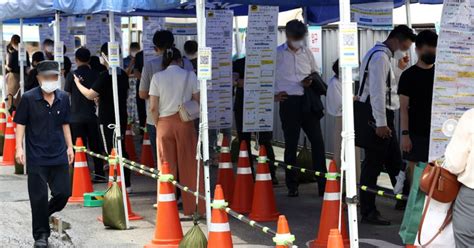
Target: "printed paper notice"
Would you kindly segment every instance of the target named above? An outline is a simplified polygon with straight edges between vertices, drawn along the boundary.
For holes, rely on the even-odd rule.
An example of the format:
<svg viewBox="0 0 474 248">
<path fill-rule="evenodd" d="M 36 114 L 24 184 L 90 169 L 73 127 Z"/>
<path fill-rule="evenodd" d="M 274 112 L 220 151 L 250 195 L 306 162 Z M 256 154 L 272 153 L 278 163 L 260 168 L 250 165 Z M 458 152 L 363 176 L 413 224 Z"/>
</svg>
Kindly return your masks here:
<svg viewBox="0 0 474 248">
<path fill-rule="evenodd" d="M 250 5 L 249 10 L 248 25 L 246 41 L 246 62 L 244 86 L 243 132 L 248 132 L 273 131 L 274 89 L 275 78 L 278 16 L 279 8 L 274 6 L 264 6 Z"/>
<path fill-rule="evenodd" d="M 144 17 L 143 20 L 143 49 L 144 61 L 146 62 L 156 57 L 156 53 L 154 49 L 153 38 L 155 32 L 163 29 L 164 19 L 165 18 L 157 17 Z"/>
<path fill-rule="evenodd" d="M 323 71 L 322 66 L 323 65 L 322 60 L 322 30 L 321 26 L 310 26 L 308 29 L 308 41 L 307 43 L 314 57 L 320 73 Z"/>
<path fill-rule="evenodd" d="M 358 25 L 360 27 L 378 30 L 388 30 L 392 29 L 393 25 L 393 12 L 394 6 L 393 1 L 380 2 L 357 4 L 351 4 L 351 16 L 352 22 L 356 22 Z"/>
<path fill-rule="evenodd" d="M 210 129 L 232 128 L 232 107 L 233 103 L 232 94 L 232 67 L 233 21 L 233 10 L 208 10 L 206 13 L 206 45 L 212 49 L 211 64 L 212 68 L 211 79 L 208 83 L 208 117 Z M 201 70 L 201 66 L 203 57 L 200 55 L 198 68 Z"/>
<path fill-rule="evenodd" d="M 443 10 L 438 41 L 433 94 L 433 99 L 431 119 L 431 129 L 429 161 L 433 161 L 442 157 L 449 142 L 451 134 L 454 129 L 457 122 L 464 112 L 474 107 L 474 21 L 474 0 L 461 1 L 455 0 L 444 0 Z"/>
<path fill-rule="evenodd" d="M 359 67 L 358 48 L 357 24 L 358 23 L 352 23 L 344 24 L 340 23 L 339 26 L 340 33 L 339 37 L 339 63 L 341 67 Z"/>
</svg>

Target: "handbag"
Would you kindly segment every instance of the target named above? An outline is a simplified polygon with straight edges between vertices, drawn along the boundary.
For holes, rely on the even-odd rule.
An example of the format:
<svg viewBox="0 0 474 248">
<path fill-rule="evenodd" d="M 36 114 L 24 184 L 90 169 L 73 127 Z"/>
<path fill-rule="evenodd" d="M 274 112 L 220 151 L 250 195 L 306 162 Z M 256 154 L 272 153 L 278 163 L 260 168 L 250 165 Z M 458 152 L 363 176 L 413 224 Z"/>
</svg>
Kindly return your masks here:
<svg viewBox="0 0 474 248">
<path fill-rule="evenodd" d="M 425 245 L 421 245 L 421 233 L 426 215 L 431 199 L 444 203 L 448 203 L 454 201 L 456 198 L 460 188 L 460 184 L 457 179 L 457 177 L 435 163 L 429 163 L 424 170 L 420 180 L 420 190 L 427 194 L 427 201 L 423 212 L 418 231 L 418 241 L 421 246 L 426 246 L 433 242 L 436 238 L 446 227 L 452 221 L 453 204 L 451 205 L 443 222 L 437 233 Z"/>
<path fill-rule="evenodd" d="M 379 143 L 384 143 L 383 139 L 377 136 L 375 131 L 376 127 L 375 120 L 372 113 L 372 107 L 370 101 L 370 95 L 365 102 L 355 100 L 353 104 L 354 110 L 354 119 L 355 141 L 355 145 L 362 148 L 381 147 Z M 368 66 L 374 54 L 378 52 L 386 52 L 383 50 L 375 50 L 369 57 L 364 72 L 360 87 L 358 91 L 357 97 L 360 98 L 363 94 L 367 78 L 368 72 Z M 386 82 L 388 88 L 390 88 L 390 70 Z M 390 95 L 390 92 L 387 94 Z"/>
<path fill-rule="evenodd" d="M 186 101 L 184 94 L 185 94 L 189 83 L 188 82 L 190 72 L 188 71 L 186 76 L 185 83 L 185 87 L 184 87 L 182 96 L 183 102 L 178 108 L 178 111 L 180 118 L 183 122 L 187 122 L 192 121 L 198 118 L 200 114 L 200 106 L 198 102 L 193 100 L 193 99 Z"/>
</svg>

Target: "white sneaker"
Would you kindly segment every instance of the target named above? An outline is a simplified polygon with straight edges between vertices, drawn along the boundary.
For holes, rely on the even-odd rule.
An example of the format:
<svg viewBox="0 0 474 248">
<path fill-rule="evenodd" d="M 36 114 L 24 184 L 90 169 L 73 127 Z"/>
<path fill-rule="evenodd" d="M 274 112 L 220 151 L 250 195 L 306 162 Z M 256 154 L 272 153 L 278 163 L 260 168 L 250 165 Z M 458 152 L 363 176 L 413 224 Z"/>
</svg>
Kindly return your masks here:
<svg viewBox="0 0 474 248">
<path fill-rule="evenodd" d="M 401 194 L 403 190 L 404 184 L 406 177 L 405 173 L 404 171 L 400 171 L 398 175 L 396 177 L 397 182 L 396 183 L 393 190 L 394 192 L 394 194 Z"/>
</svg>

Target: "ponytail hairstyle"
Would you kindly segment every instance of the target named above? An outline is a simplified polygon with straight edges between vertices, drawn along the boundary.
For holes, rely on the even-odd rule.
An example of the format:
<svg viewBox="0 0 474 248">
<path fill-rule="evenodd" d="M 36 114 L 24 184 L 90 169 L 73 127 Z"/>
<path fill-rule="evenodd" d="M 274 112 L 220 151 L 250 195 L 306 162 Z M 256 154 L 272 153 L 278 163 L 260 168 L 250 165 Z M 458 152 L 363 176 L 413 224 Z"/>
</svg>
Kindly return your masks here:
<svg viewBox="0 0 474 248">
<path fill-rule="evenodd" d="M 163 69 L 165 69 L 173 62 L 180 62 L 182 58 L 181 53 L 179 50 L 173 47 L 165 50 L 163 54 L 162 65 Z"/>
</svg>

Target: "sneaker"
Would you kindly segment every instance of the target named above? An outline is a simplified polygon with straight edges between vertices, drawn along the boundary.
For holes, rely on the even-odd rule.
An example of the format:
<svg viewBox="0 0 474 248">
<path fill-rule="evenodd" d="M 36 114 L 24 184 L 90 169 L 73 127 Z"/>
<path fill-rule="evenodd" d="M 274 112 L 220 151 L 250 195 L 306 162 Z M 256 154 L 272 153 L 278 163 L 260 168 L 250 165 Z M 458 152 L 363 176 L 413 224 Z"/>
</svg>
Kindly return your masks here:
<svg viewBox="0 0 474 248">
<path fill-rule="evenodd" d="M 404 185 L 406 177 L 405 173 L 404 171 L 400 171 L 398 175 L 396 177 L 396 183 L 393 190 L 394 194 L 401 194 L 403 190 Z"/>
<path fill-rule="evenodd" d="M 133 190 L 131 186 L 130 187 L 126 187 L 126 190 L 128 194 L 132 194 L 133 192 Z"/>
<path fill-rule="evenodd" d="M 299 195 L 299 193 L 297 189 L 293 190 L 289 190 L 288 193 L 288 197 L 298 197 Z"/>
</svg>

